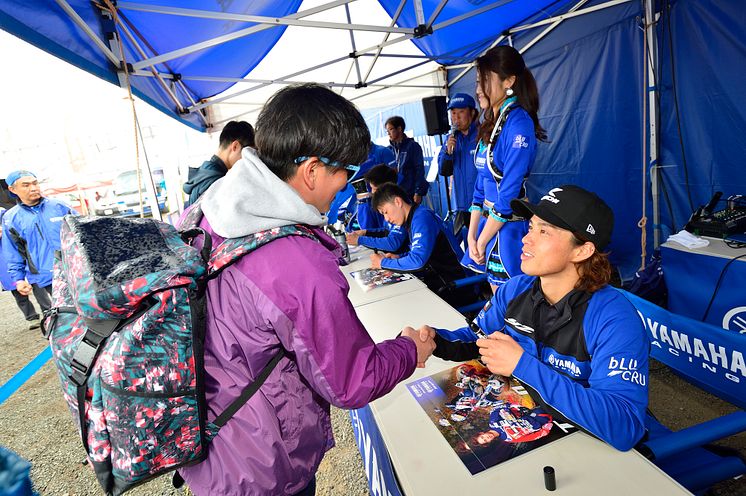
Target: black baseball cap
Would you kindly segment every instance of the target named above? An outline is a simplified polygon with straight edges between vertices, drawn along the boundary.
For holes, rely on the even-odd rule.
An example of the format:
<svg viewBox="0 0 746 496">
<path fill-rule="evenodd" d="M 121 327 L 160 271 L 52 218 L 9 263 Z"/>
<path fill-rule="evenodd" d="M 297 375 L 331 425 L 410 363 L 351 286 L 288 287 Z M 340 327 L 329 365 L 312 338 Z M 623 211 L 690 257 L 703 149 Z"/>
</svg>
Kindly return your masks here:
<svg viewBox="0 0 746 496">
<path fill-rule="evenodd" d="M 564 185 L 552 189 L 544 195 L 536 205 L 532 204 L 527 201 L 515 199 L 511 201 L 510 206 L 517 215 L 527 218 L 535 215 L 557 227 L 570 231 L 577 236 L 594 244 L 598 251 L 602 251 L 610 242 L 613 228 L 614 216 L 609 206 L 596 194 L 574 185 Z"/>
</svg>

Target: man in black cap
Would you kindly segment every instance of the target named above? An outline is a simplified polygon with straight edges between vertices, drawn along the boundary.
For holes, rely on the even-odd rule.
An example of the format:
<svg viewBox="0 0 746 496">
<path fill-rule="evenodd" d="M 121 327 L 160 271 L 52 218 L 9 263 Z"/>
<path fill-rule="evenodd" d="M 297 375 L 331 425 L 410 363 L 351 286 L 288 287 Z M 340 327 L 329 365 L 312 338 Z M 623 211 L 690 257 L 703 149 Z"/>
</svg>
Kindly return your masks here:
<svg viewBox="0 0 746 496">
<path fill-rule="evenodd" d="M 423 339 L 437 333 L 435 355 L 445 359 L 464 360 L 480 356 L 492 373 L 517 378 L 530 393 L 531 397 L 557 420 L 568 422 L 621 450 L 631 449 L 645 433 L 645 410 L 647 405 L 648 339 L 636 310 L 622 294 L 609 286 L 611 267 L 603 250 L 611 240 L 614 213 L 598 196 L 577 186 L 567 185 L 549 190 L 536 205 L 514 199 L 510 205 L 516 214 L 530 219 L 528 233 L 523 239 L 521 270 L 526 274 L 512 278 L 502 286 L 479 314 L 471 326 L 453 331 L 424 327 L 419 330 Z"/>
</svg>

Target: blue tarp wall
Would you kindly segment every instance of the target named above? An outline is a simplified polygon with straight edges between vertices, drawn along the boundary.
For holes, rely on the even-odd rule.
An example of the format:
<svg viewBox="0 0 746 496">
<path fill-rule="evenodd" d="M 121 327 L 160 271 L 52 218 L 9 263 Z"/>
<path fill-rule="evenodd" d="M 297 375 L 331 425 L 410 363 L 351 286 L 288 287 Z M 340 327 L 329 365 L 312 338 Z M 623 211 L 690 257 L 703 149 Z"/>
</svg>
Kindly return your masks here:
<svg viewBox="0 0 746 496">
<path fill-rule="evenodd" d="M 644 14 L 639 3 L 628 3 L 568 20 L 524 53 L 524 58 L 537 79 L 541 100 L 540 119 L 551 141 L 541 145 L 529 183 L 529 197 L 535 201 L 546 189 L 571 182 L 595 191 L 610 204 L 616 214 L 611 259 L 621 270 L 623 277 L 630 277 L 640 264 L 641 232 L 637 225 L 642 215 L 642 189 L 643 139 L 647 140 L 647 118 L 644 124 L 644 56 L 641 18 Z M 707 202 L 715 190 L 724 191 L 724 197 L 736 193 L 746 193 L 746 71 L 746 10 L 739 0 L 677 0 L 660 5 L 665 10 L 656 27 L 659 40 L 660 138 L 659 164 L 664 167 L 661 207 L 663 238 L 682 227 L 695 207 Z M 646 170 L 647 252 L 652 249 L 653 220 L 649 166 Z M 463 91 L 474 94 L 475 76 L 474 70 L 448 89 L 450 94 Z M 519 49 L 535 37 L 543 27 L 513 35 L 513 45 Z M 672 73 L 675 77 L 684 154 L 679 139 Z M 449 81 L 461 71 L 450 70 Z"/>
</svg>

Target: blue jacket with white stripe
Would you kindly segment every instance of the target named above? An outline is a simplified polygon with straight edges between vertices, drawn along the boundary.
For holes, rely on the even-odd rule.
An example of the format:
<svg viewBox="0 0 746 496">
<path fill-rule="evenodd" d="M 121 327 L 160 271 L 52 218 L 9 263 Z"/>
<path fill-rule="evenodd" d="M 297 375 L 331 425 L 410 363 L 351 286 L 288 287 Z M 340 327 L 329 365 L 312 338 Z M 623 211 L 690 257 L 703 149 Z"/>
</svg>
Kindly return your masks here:
<svg viewBox="0 0 746 496">
<path fill-rule="evenodd" d="M 511 279 L 502 286 L 475 319 L 475 323 L 487 334 L 502 332 L 510 336 L 520 344 L 524 351 L 513 373 L 531 394 L 532 398 L 556 416 L 569 422 L 620 450 L 632 449 L 645 433 L 645 412 L 648 400 L 648 339 L 640 319 L 632 304 L 619 292 L 607 285 L 593 293 L 573 290 L 553 306 L 546 302 L 538 278 L 522 275 Z M 469 326 L 453 331 L 437 329 L 435 355 L 448 359 L 458 353 L 459 347 L 454 347 L 452 342 L 473 343 L 478 337 Z"/>
</svg>

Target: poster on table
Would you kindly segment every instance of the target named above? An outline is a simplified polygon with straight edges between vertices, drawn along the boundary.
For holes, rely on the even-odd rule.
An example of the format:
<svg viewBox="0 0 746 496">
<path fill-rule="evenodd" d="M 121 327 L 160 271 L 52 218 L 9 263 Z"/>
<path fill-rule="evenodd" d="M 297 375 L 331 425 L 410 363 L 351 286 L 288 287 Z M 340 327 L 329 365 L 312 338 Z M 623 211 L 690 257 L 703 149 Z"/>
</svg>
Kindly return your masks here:
<svg viewBox="0 0 746 496">
<path fill-rule="evenodd" d="M 555 422 L 551 415 L 537 405 L 517 380 L 493 374 L 480 361 L 474 360 L 430 376 L 408 383 L 407 387 L 447 442 L 472 475 L 555 440 L 575 430 L 571 425 Z"/>
</svg>

